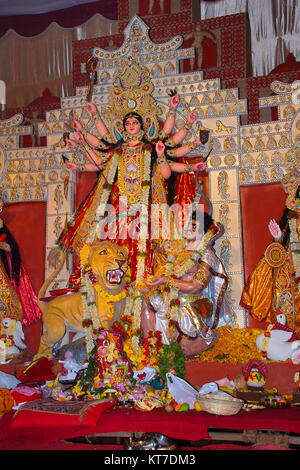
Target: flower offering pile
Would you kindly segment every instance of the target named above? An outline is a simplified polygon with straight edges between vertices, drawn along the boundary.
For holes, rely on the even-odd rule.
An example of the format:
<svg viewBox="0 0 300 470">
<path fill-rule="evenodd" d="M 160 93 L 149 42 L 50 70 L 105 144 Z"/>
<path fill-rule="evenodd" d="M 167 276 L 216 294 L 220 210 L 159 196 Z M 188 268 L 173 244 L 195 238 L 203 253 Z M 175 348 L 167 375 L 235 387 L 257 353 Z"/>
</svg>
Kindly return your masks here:
<svg viewBox="0 0 300 470">
<path fill-rule="evenodd" d="M 169 393 L 165 379 L 166 373 L 170 371 L 184 378 L 185 372 L 185 357 L 179 344 L 175 342 L 166 345 L 162 343 L 160 331 L 151 330 L 146 338 L 141 338 L 141 330 L 133 330 L 128 320 L 127 330 L 121 325 L 116 322 L 113 330 L 99 330 L 95 345 L 89 355 L 88 365 L 82 373 L 67 399 L 93 399 L 112 398 L 118 405 L 135 405 L 142 409 L 150 410 L 155 407 L 164 406 L 172 401 L 172 397 Z M 137 355 L 133 349 L 131 338 L 132 334 L 139 337 L 140 344 Z"/>
<path fill-rule="evenodd" d="M 254 358 L 258 359 L 262 358 L 261 354 L 256 345 L 256 337 L 263 332 L 259 329 L 243 328 L 232 329 L 228 326 L 224 326 L 217 329 L 218 339 L 214 347 L 199 354 L 197 358 L 193 358 L 193 361 L 206 362 L 216 362 L 236 364 L 245 364 L 250 360 Z"/>
<path fill-rule="evenodd" d="M 73 394 L 76 399 L 83 395 L 89 398 L 102 398 L 108 394 L 113 394 L 117 396 L 126 396 L 124 395 L 138 392 L 135 382 L 133 378 L 132 367 L 123 350 L 123 340 L 119 332 L 111 331 L 101 330 L 97 338 L 95 348 L 90 352 L 88 366 L 83 375 L 79 380 L 73 389 Z"/>
</svg>

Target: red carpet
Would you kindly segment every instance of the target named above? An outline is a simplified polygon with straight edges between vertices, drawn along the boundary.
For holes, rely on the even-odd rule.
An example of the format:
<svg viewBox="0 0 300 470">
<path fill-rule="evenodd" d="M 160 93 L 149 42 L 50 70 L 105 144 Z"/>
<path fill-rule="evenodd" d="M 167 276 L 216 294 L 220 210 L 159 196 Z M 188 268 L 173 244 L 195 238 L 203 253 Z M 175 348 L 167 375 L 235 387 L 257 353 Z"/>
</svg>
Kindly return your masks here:
<svg viewBox="0 0 300 470">
<path fill-rule="evenodd" d="M 188 446 L 190 442 L 207 441 L 201 450 L 276 450 L 283 449 L 276 446 L 255 446 L 249 447 L 233 444 L 209 444 L 208 428 L 234 430 L 252 429 L 261 430 L 285 431 L 300 434 L 300 408 L 293 407 L 284 409 L 266 409 L 262 411 L 242 411 L 232 416 L 219 416 L 206 413 L 193 411 L 168 413 L 163 409 L 157 409 L 150 412 L 144 412 L 131 408 L 121 408 L 105 410 L 99 417 L 95 425 L 84 426 L 82 423 L 76 426 L 65 426 L 60 416 L 60 426 L 32 426 L 28 420 L 26 425 L 18 426 L 17 418 L 21 416 L 20 412 L 14 421 L 14 412 L 6 413 L 0 421 L 0 449 L 5 450 L 20 449 L 57 450 L 90 450 L 94 449 L 115 450 L 120 450 L 123 446 L 63 442 L 67 439 L 72 439 L 76 437 L 94 434 L 121 432 L 138 432 L 147 433 L 151 432 L 163 434 L 171 439 L 183 441 Z M 185 450 L 199 450 L 199 447 L 184 447 Z"/>
</svg>

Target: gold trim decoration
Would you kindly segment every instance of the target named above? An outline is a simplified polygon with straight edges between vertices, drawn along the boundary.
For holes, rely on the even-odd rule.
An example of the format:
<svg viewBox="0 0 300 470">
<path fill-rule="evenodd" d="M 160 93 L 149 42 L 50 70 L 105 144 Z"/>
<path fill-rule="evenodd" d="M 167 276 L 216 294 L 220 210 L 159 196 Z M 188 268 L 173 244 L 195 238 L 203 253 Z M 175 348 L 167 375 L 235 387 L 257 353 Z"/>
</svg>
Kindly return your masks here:
<svg viewBox="0 0 300 470">
<path fill-rule="evenodd" d="M 266 249 L 264 255 L 267 262 L 272 268 L 277 268 L 283 265 L 286 261 L 287 257 L 287 253 L 285 249 L 282 244 L 277 242 L 272 242 Z"/>
<path fill-rule="evenodd" d="M 291 210 L 300 213 L 300 198 L 297 198 L 296 195 L 297 190 L 300 185 L 300 138 L 298 138 L 292 148 L 288 155 L 289 172 L 285 175 L 281 182 L 284 190 L 287 194 L 286 207 Z"/>
</svg>

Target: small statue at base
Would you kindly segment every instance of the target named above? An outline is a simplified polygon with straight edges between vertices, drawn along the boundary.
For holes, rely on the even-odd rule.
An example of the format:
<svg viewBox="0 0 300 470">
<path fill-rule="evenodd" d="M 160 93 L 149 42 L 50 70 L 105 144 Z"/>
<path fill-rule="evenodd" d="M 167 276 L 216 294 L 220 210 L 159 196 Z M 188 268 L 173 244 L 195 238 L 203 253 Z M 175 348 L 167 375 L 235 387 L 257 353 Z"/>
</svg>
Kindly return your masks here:
<svg viewBox="0 0 300 470">
<path fill-rule="evenodd" d="M 0 362 L 6 362 L 10 360 L 19 355 L 20 351 L 26 349 L 26 345 L 24 342 L 24 334 L 21 321 L 17 321 L 13 319 L 7 317 L 2 320 L 2 323 L 0 333 L 0 340 L 2 348 L 0 346 Z"/>
<path fill-rule="evenodd" d="M 71 351 L 66 351 L 65 356 L 63 361 L 58 361 L 63 364 L 63 366 L 60 372 L 59 382 L 63 384 L 65 384 L 74 383 L 79 372 L 81 370 L 84 368 L 82 364 L 78 363 L 73 357 L 73 355 Z"/>
</svg>

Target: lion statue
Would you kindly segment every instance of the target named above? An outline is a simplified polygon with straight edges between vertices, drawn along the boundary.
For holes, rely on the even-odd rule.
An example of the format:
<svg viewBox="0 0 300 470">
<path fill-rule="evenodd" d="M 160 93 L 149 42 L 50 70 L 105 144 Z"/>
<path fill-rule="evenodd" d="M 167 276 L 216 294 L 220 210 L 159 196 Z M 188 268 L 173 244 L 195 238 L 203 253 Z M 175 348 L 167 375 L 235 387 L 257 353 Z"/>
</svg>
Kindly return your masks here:
<svg viewBox="0 0 300 470">
<path fill-rule="evenodd" d="M 59 263 L 54 271 L 44 283 L 39 291 L 38 298 L 40 308 L 43 314 L 43 333 L 41 337 L 39 349 L 34 359 L 40 359 L 41 357 L 52 358 L 53 354 L 52 350 L 54 345 L 60 341 L 68 331 L 75 331 L 84 335 L 84 328 L 82 324 L 83 318 L 83 305 L 81 291 L 58 296 L 48 302 L 42 300 L 46 293 L 47 289 L 61 270 L 65 261 L 65 256 L 64 252 L 60 251 L 60 259 Z M 125 288 L 126 282 L 126 275 L 128 271 L 128 251 L 127 249 L 109 241 L 102 241 L 89 247 L 88 263 L 92 270 L 94 278 L 104 293 L 114 296 L 118 296 Z M 118 321 L 125 308 L 126 297 L 121 298 L 113 303 L 113 321 L 108 320 L 109 305 L 104 295 L 101 295 L 95 288 L 94 292 L 97 309 L 102 328 L 108 330 L 114 321 Z"/>
</svg>

